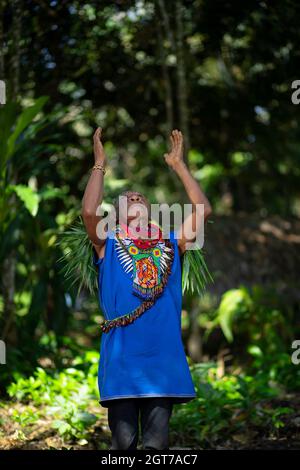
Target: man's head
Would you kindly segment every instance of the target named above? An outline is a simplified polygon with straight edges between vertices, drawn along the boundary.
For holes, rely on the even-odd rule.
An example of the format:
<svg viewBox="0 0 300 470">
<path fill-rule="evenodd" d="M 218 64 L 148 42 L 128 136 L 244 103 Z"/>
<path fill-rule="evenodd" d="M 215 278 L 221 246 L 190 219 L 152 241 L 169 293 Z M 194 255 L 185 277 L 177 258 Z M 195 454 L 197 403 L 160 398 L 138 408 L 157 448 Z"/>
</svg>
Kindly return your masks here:
<svg viewBox="0 0 300 470">
<path fill-rule="evenodd" d="M 140 220 L 150 220 L 150 204 L 148 200 L 144 195 L 139 192 L 130 190 L 126 190 L 119 195 L 115 201 L 114 205 L 116 212 L 117 222 L 121 222 L 129 224 L 133 221 L 136 222 Z"/>
</svg>

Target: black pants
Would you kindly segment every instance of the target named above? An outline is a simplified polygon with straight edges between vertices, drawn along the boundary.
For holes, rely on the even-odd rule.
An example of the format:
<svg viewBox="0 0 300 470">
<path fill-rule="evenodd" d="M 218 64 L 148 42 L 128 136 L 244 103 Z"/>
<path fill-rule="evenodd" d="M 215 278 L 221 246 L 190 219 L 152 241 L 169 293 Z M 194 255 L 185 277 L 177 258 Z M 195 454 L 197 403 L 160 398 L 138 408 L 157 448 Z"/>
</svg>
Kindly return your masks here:
<svg viewBox="0 0 300 470">
<path fill-rule="evenodd" d="M 168 449 L 169 443 L 169 420 L 171 416 L 173 408 L 172 401 L 167 397 L 151 397 L 149 398 L 134 398 L 118 399 L 114 400 L 108 408 L 108 422 L 112 435 L 112 445 L 110 450 L 133 450 L 137 448 L 139 436 L 139 414 L 140 416 L 140 425 L 143 449 L 154 449 L 159 450 Z"/>
</svg>

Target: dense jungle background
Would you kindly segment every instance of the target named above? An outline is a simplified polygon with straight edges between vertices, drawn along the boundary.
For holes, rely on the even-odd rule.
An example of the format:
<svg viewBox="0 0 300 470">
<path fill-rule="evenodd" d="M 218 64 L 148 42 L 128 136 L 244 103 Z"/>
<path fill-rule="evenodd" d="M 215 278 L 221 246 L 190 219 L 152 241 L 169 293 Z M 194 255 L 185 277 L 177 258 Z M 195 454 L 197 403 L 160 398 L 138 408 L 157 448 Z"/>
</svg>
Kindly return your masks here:
<svg viewBox="0 0 300 470">
<path fill-rule="evenodd" d="M 299 282 L 300 248 L 299 162 L 300 146 L 299 107 L 291 95 L 297 91 L 292 83 L 300 77 L 300 6 L 296 1 L 140 0 L 98 1 L 0 0 L 0 78 L 6 84 L 6 103 L 0 104 L 0 218 L 1 242 L 0 327 L 1 351 L 7 362 L 0 365 L 0 449 L 107 449 L 111 445 L 106 412 L 98 403 L 97 374 L 102 316 L 97 297 L 69 283 L 63 274 L 60 259 L 66 249 L 59 237 L 79 218 L 85 186 L 93 163 L 93 131 L 101 125 L 108 161 L 103 208 L 107 209 L 123 188 L 133 187 L 147 195 L 151 202 L 187 202 L 180 180 L 166 167 L 163 155 L 168 150 L 170 130 L 178 127 L 185 136 L 185 158 L 212 203 L 213 211 L 205 231 L 205 259 L 214 279 L 203 296 L 185 294 L 182 316 L 182 335 L 198 398 L 184 405 L 176 405 L 171 421 L 171 447 L 206 449 L 300 449 L 300 352 Z"/>
</svg>

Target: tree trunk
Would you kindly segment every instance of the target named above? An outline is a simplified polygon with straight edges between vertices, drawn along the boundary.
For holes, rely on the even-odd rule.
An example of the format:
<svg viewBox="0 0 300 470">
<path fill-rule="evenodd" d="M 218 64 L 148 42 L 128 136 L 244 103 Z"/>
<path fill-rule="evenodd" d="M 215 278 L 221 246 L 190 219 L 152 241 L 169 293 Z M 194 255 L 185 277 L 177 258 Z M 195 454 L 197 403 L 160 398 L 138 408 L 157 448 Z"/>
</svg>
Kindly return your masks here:
<svg viewBox="0 0 300 470">
<path fill-rule="evenodd" d="M 190 330 L 189 328 L 190 333 L 187 340 L 187 346 L 188 354 L 194 362 L 201 362 L 203 354 L 202 349 L 202 339 L 201 335 L 200 326 L 198 322 L 199 309 L 198 302 L 198 298 L 193 300 L 190 311 Z"/>
<path fill-rule="evenodd" d="M 184 136 L 184 155 L 187 162 L 188 153 L 190 149 L 189 121 L 188 102 L 188 95 L 186 75 L 186 70 L 184 58 L 183 24 L 182 17 L 183 19 L 183 9 L 181 0 L 176 0 L 175 5 L 176 33 L 176 42 L 177 64 L 176 70 L 177 76 L 177 88 L 178 106 L 180 130 L 181 130 Z"/>
<path fill-rule="evenodd" d="M 159 41 L 158 40 L 159 48 L 159 61 L 161 65 L 165 93 L 164 96 L 165 105 L 167 122 L 165 127 L 166 131 L 166 139 L 168 140 L 174 125 L 174 111 L 172 95 L 172 85 L 170 77 L 169 70 L 167 63 L 167 54 L 165 44 L 165 38 L 162 30 L 161 29 L 161 23 L 159 20 L 157 23 L 157 29 Z M 159 4 L 163 4 L 162 0 L 160 0 Z M 164 8 L 161 9 L 164 11 Z"/>
<path fill-rule="evenodd" d="M 20 49 L 21 31 L 21 18 L 22 14 L 21 9 L 21 4 L 20 0 L 14 0 L 12 3 L 13 18 L 12 23 L 13 45 L 13 52 L 11 60 L 11 82 L 12 86 L 11 93 L 11 99 L 16 100 L 19 93 L 20 79 L 20 57 L 21 53 Z"/>
</svg>

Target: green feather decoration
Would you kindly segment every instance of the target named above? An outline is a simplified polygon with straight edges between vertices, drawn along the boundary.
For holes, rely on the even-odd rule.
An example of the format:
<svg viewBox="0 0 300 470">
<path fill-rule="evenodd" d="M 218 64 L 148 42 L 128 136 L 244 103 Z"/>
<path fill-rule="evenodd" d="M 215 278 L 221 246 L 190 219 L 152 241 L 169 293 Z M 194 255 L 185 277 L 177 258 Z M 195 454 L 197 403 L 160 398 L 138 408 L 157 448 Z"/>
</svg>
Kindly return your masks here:
<svg viewBox="0 0 300 470">
<path fill-rule="evenodd" d="M 73 285 L 78 286 L 78 293 L 84 287 L 88 289 L 91 294 L 96 295 L 98 288 L 97 271 L 92 262 L 92 244 L 89 240 L 81 215 L 69 229 L 60 233 L 56 245 L 59 246 L 63 254 L 57 261 L 62 265 L 60 270 L 68 281 Z M 188 250 L 184 253 L 182 263 L 182 284 L 183 294 L 187 291 L 193 293 L 196 291 L 201 296 L 205 291 L 206 287 L 209 282 L 213 282 L 213 278 L 207 267 L 202 249 L 198 248 L 193 250 Z"/>
</svg>

